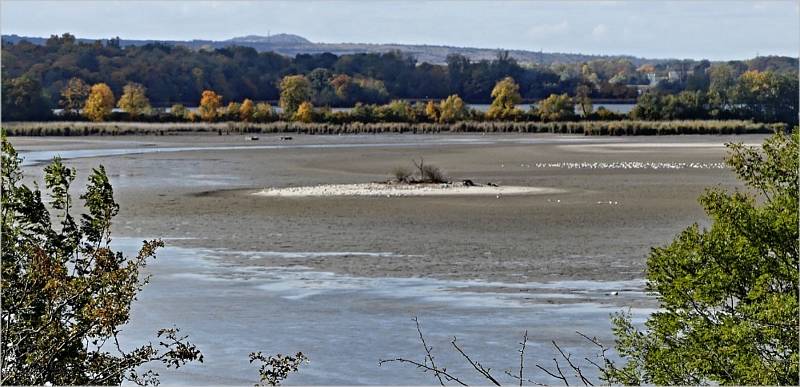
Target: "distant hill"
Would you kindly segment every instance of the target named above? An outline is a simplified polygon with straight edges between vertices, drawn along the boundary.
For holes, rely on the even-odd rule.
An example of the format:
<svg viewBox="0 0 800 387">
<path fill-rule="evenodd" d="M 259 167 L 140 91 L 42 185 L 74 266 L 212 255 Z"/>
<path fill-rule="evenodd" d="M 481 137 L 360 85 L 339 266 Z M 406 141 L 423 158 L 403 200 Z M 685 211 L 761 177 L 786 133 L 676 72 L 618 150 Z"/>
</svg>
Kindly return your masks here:
<svg viewBox="0 0 800 387">
<path fill-rule="evenodd" d="M 352 43 L 314 43 L 298 35 L 286 34 L 278 34 L 269 36 L 251 35 L 221 41 L 201 40 L 180 41 L 176 40 L 161 41 L 157 40 L 138 40 L 120 39 L 120 46 L 140 46 L 152 43 L 159 43 L 183 46 L 195 49 L 221 48 L 235 45 L 251 47 L 260 52 L 270 51 L 291 57 L 301 54 L 318 54 L 327 52 L 337 55 L 360 53 L 381 53 L 398 50 L 413 56 L 421 63 L 444 64 L 449 54 L 460 54 L 474 61 L 495 59 L 500 48 L 478 48 L 432 45 L 384 44 Z M 656 64 L 665 62 L 670 59 L 649 59 L 623 55 L 590 55 L 575 53 L 551 53 L 520 50 L 507 50 L 512 57 L 522 64 L 538 64 L 549 65 L 555 63 L 577 63 L 600 59 L 627 59 L 637 66 L 647 63 Z M 47 38 L 12 35 L 2 35 L 3 41 L 14 43 L 24 40 L 40 45 L 45 44 Z M 82 42 L 94 42 L 94 39 L 78 38 Z"/>
<path fill-rule="evenodd" d="M 291 34 L 281 34 L 267 36 L 253 35 L 249 35 L 242 37 L 237 37 L 224 41 L 240 44 L 252 43 L 257 44 L 264 44 L 287 45 L 297 44 L 301 45 L 308 44 L 313 44 L 310 41 L 300 36 Z"/>
</svg>

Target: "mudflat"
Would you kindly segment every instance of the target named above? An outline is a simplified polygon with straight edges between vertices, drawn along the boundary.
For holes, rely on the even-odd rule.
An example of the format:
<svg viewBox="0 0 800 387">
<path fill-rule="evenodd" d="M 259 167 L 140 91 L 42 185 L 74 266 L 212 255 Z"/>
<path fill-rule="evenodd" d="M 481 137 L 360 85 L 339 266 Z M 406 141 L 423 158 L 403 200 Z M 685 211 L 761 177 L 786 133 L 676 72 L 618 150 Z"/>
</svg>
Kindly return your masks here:
<svg viewBox="0 0 800 387">
<path fill-rule="evenodd" d="M 708 223 L 696 198 L 709 186 L 739 187 L 732 173 L 721 164 L 726 154 L 725 142 L 761 143 L 763 135 L 725 136 L 595 137 L 538 135 L 399 135 L 297 136 L 291 141 L 281 141 L 279 137 L 262 136 L 259 141 L 247 141 L 247 137 L 214 135 L 46 138 L 14 137 L 10 139 L 23 156 L 41 160 L 60 152 L 79 171 L 77 187 L 82 186 L 90 169 L 102 163 L 110 175 L 121 210 L 114 228 L 116 236 L 173 238 L 167 243 L 180 247 L 224 249 L 230 264 L 309 267 L 315 270 L 367 277 L 420 277 L 512 283 L 575 280 L 623 281 L 642 278 L 648 249 L 669 242 L 675 234 L 692 223 Z M 529 195 L 297 196 L 292 197 L 252 195 L 265 189 L 338 184 L 361 184 L 387 180 L 395 166 L 412 166 L 412 158 L 441 167 L 454 182 L 469 179 L 481 185 L 492 181 L 500 186 L 539 187 L 553 190 Z M 27 179 L 41 181 L 41 166 L 26 166 Z M 262 254 L 254 258 L 253 252 L 331 252 L 337 254 Z M 387 253 L 365 255 L 347 252 Z"/>
</svg>

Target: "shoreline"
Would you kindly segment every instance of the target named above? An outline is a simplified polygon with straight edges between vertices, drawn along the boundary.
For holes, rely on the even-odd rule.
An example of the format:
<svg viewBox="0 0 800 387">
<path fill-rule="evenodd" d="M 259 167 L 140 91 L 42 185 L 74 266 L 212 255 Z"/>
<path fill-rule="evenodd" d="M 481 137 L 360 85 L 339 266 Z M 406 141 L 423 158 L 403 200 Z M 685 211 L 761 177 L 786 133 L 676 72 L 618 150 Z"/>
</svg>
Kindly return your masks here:
<svg viewBox="0 0 800 387">
<path fill-rule="evenodd" d="M 162 136 L 182 134 L 234 135 L 285 134 L 335 135 L 348 134 L 382 134 L 511 133 L 523 134 L 536 133 L 569 134 L 592 136 L 645 136 L 695 134 L 767 134 L 787 129 L 788 125 L 783 123 L 759 123 L 741 120 L 674 120 L 666 121 L 613 120 L 609 121 L 571 121 L 565 122 L 515 121 L 461 121 L 452 123 L 396 122 L 377 122 L 309 123 L 280 121 L 259 123 L 237 122 L 165 122 L 161 123 L 147 122 L 96 122 L 74 121 L 18 122 L 2 122 L 3 131 L 8 137 L 25 136 L 81 136 L 153 135 Z"/>
</svg>

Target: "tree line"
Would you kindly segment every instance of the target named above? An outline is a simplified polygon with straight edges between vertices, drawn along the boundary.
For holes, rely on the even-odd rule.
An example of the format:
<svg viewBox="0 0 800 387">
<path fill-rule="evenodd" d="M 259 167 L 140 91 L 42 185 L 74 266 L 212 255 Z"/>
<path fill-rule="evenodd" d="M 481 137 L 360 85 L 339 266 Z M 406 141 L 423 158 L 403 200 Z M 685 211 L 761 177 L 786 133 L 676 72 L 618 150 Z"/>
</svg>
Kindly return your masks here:
<svg viewBox="0 0 800 387">
<path fill-rule="evenodd" d="M 778 77 L 797 78 L 797 58 L 761 57 L 750 60 L 713 63 L 706 61 L 673 61 L 636 67 L 626 59 L 608 59 L 577 63 L 542 65 L 520 65 L 506 52 L 499 52 L 495 60 L 471 61 L 464 56 L 454 55 L 448 57 L 446 65 L 420 64 L 410 55 L 399 52 L 342 55 L 324 54 L 301 54 L 291 58 L 270 52 L 258 52 L 252 48 L 235 46 L 211 50 L 192 50 L 185 47 L 154 43 L 143 46 L 120 47 L 118 39 L 80 44 L 73 35 L 52 36 L 43 46 L 24 41 L 14 44 L 4 42 L 2 50 L 4 96 L 8 91 L 12 98 L 2 100 L 11 120 L 43 119 L 51 108 L 64 108 L 62 91 L 76 77 L 89 84 L 106 84 L 113 94 L 122 95 L 127 84 L 136 83 L 144 87 L 153 106 L 166 107 L 175 104 L 194 105 L 205 90 L 213 90 L 230 101 L 278 101 L 281 95 L 281 83 L 286 76 L 301 75 L 310 83 L 309 102 L 316 106 L 351 107 L 358 103 L 380 105 L 396 100 L 444 100 L 453 94 L 470 103 L 489 103 L 496 83 L 510 76 L 517 83 L 522 101 L 532 102 L 556 95 L 582 96 L 597 99 L 635 99 L 645 86 L 658 95 L 674 95 L 683 91 L 709 93 L 716 77 L 728 73 L 735 81 L 749 71 L 768 72 Z"/>
<path fill-rule="evenodd" d="M 511 77 L 505 77 L 496 83 L 489 94 L 493 101 L 486 112 L 470 109 L 460 95 L 452 94 L 438 101 L 431 100 L 412 103 L 406 100 L 395 100 L 383 105 L 356 102 L 354 108 L 346 111 L 314 106 L 315 87 L 312 80 L 303 75 L 286 75 L 279 84 L 279 111 L 267 102 L 256 102 L 248 98 L 223 105 L 223 96 L 212 90 L 203 90 L 195 111 L 176 103 L 168 110 L 154 110 L 147 95 L 147 88 L 141 84 L 130 82 L 125 85 L 118 101 L 106 83 L 90 85 L 79 78 L 70 79 L 60 93 L 59 105 L 63 108 L 59 118 L 63 120 L 170 122 L 205 122 L 236 121 L 250 123 L 289 121 L 341 124 L 354 122 L 451 123 L 462 121 L 526 121 L 558 122 L 586 120 L 607 121 L 631 119 L 657 121 L 709 119 L 727 120 L 738 119 L 796 124 L 798 115 L 797 78 L 789 74 L 750 70 L 736 78 L 728 65 L 714 69 L 708 91 L 683 91 L 677 94 L 668 94 L 652 91 L 642 94 L 630 114 L 615 113 L 604 108 L 593 109 L 590 86 L 579 86 L 573 94 L 552 94 L 526 110 L 517 107 L 523 102 L 520 85 Z M 36 81 L 23 76 L 3 83 L 3 121 L 46 119 L 52 115 L 44 105 L 41 88 Z M 345 79 L 342 83 L 332 82 L 336 93 L 347 93 L 339 88 L 347 87 L 349 80 Z"/>
</svg>

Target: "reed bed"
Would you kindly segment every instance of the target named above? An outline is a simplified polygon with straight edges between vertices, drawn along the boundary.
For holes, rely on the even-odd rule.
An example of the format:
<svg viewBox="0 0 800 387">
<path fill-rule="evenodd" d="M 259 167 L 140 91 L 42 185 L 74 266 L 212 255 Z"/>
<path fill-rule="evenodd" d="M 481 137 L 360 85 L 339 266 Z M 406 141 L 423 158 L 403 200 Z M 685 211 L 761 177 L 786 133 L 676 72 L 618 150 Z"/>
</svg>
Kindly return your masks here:
<svg viewBox="0 0 800 387">
<path fill-rule="evenodd" d="M 226 134 L 253 134 L 290 133 L 319 135 L 396 133 L 401 134 L 472 133 L 544 133 L 602 135 L 654 135 L 770 133 L 787 130 L 787 125 L 782 123 L 758 123 L 740 120 L 708 120 L 652 121 L 621 120 L 617 121 L 539 122 L 491 122 L 465 121 L 448 124 L 428 123 L 344 123 L 340 124 L 289 122 L 254 123 L 232 122 L 206 123 L 78 122 L 10 122 L 2 124 L 2 132 L 9 136 L 51 136 L 130 135 Z"/>
</svg>

